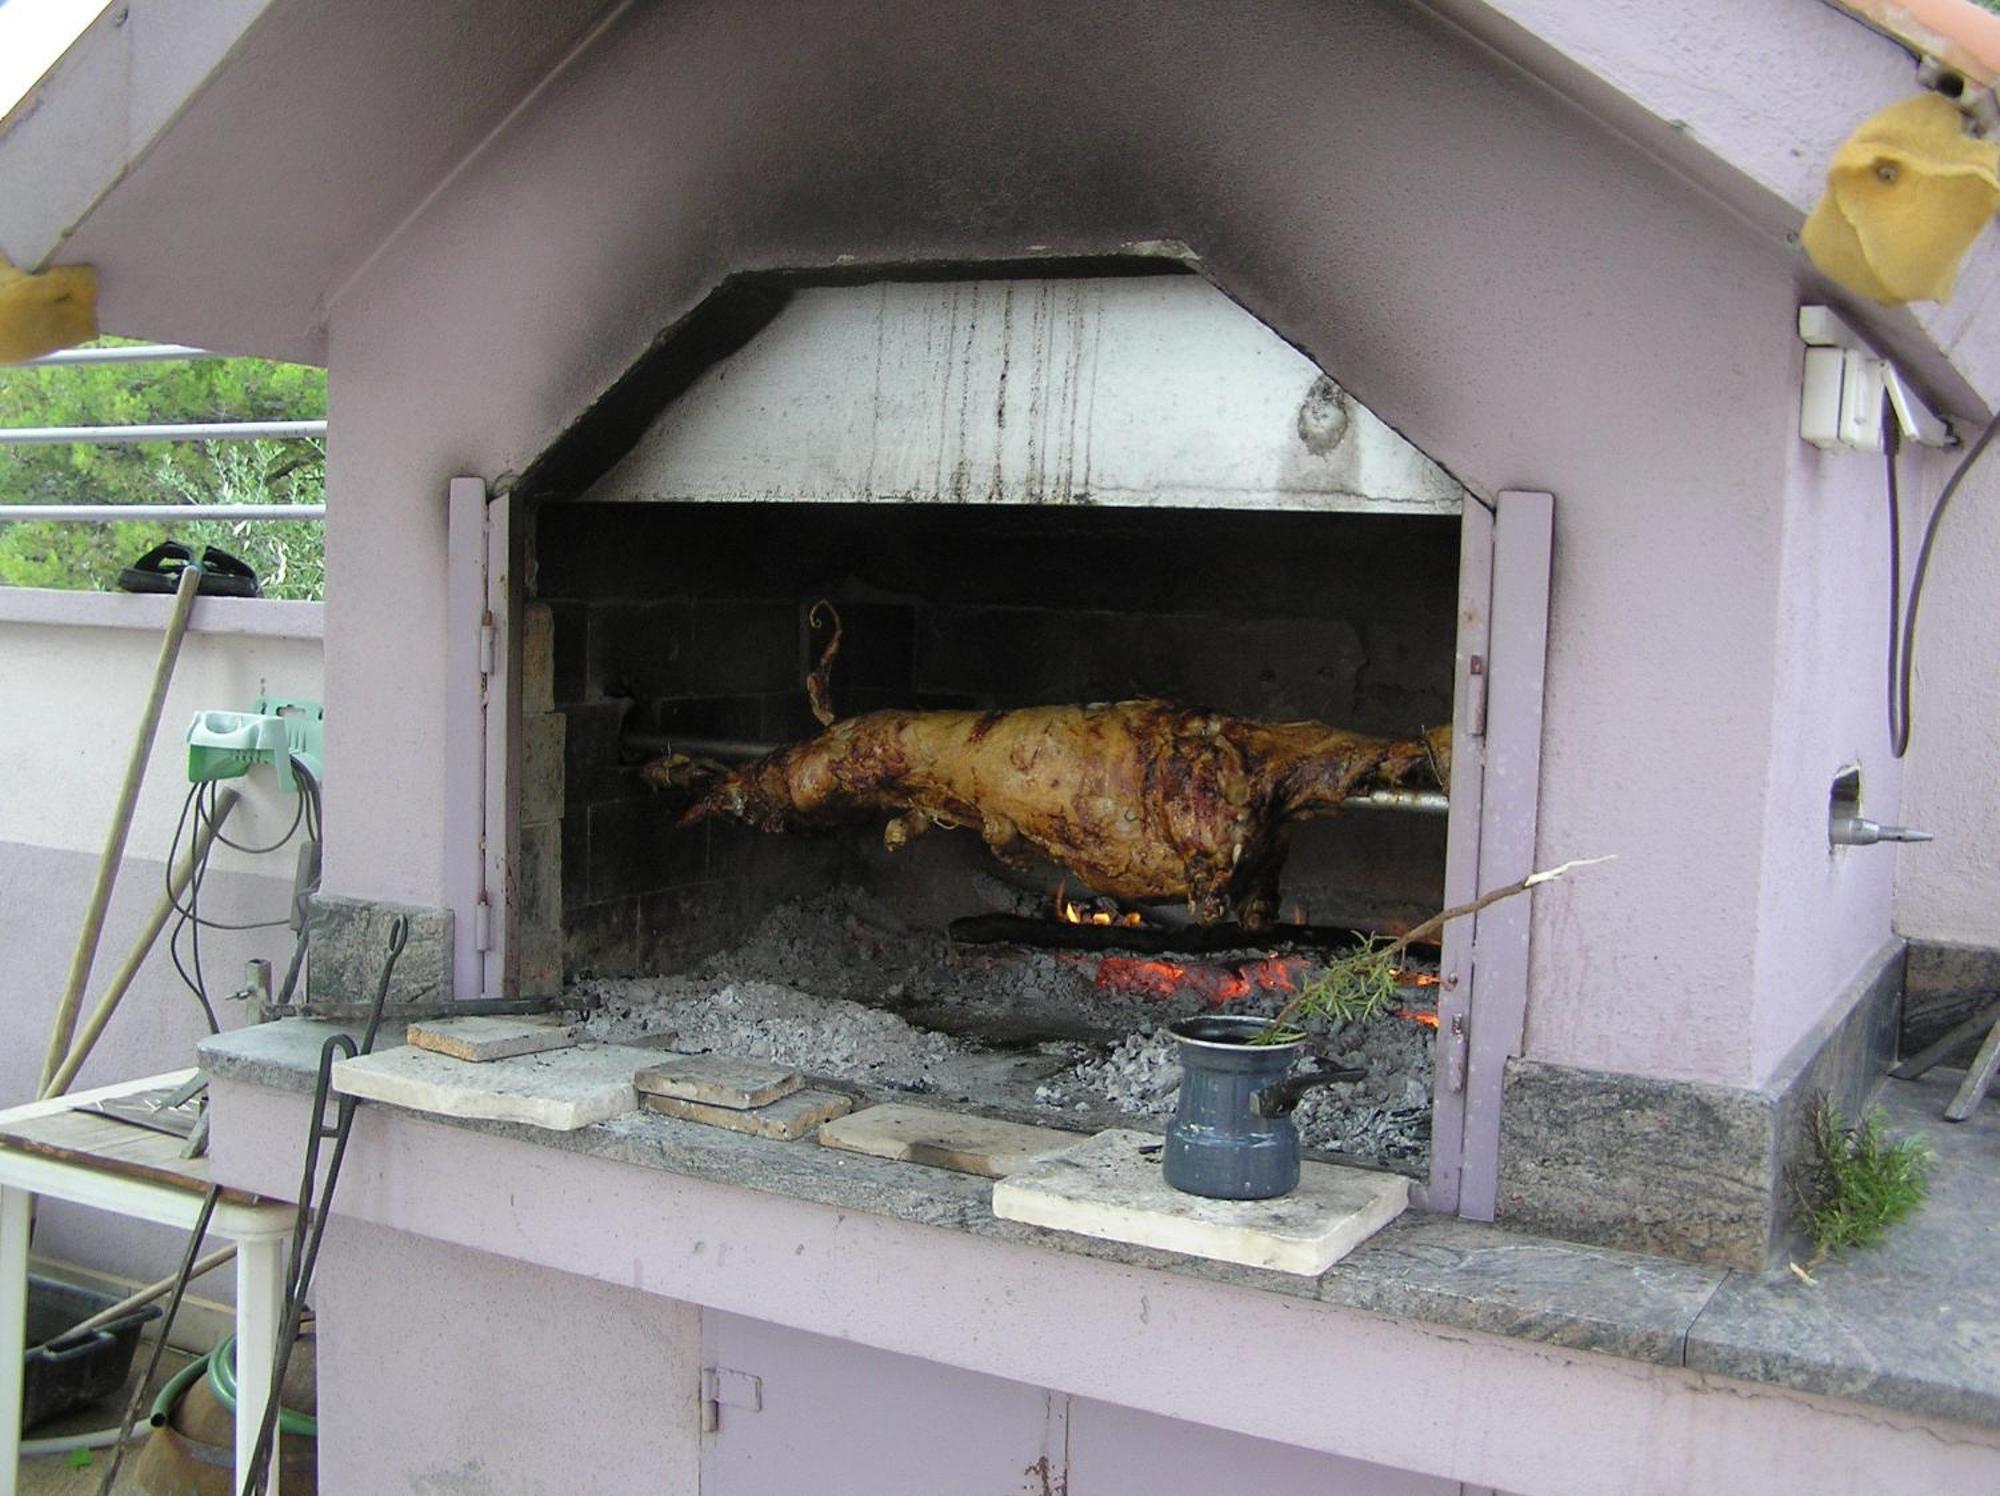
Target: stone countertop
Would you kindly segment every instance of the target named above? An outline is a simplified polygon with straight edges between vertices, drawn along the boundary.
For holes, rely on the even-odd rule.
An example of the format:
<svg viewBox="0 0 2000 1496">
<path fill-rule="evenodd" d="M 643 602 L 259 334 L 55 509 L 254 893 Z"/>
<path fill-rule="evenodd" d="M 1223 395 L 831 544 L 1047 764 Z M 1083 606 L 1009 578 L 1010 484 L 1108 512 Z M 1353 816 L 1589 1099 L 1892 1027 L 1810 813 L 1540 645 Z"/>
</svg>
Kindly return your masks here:
<svg viewBox="0 0 2000 1496">
<path fill-rule="evenodd" d="M 1939 1069 L 1919 1081 L 1885 1081 L 1876 1095 L 1892 1137 L 1922 1132 L 1938 1156 L 1927 1204 L 1877 1247 L 1813 1266 L 1811 1286 L 1787 1272 L 1770 1278 L 1730 1272 L 1688 1330 L 1686 1365 L 1693 1369 L 1988 1426 L 2000 1426 L 2000 1287 L 1992 1273 L 2000 1258 L 2000 1098 L 1990 1098 L 1963 1124 L 1943 1121 L 1944 1108 L 1964 1076 L 1962 1071 Z"/>
<path fill-rule="evenodd" d="M 1879 1250 L 1815 1268 L 1816 1287 L 1787 1274 L 1775 1279 L 1535 1236 L 1444 1216 L 1407 1213 L 1318 1278 L 1242 1267 L 999 1220 L 990 1211 L 991 1180 L 824 1148 L 810 1139 L 781 1143 L 639 1111 L 563 1134 L 520 1125 L 408 1113 L 431 1122 L 808 1201 L 1452 1328 L 1476 1331 L 1854 1400 L 1910 1413 L 2000 1427 L 2000 1293 L 1984 1277 L 2000 1222 L 2000 1198 L 1984 1185 L 2000 1152 L 2000 1113 L 1991 1105 L 1959 1128 L 1940 1120 L 1957 1073 L 1940 1072 L 1927 1083 L 1888 1083 L 1882 1098 L 1895 1131 L 1924 1130 L 1941 1156 L 1931 1204 Z M 217 1079 L 301 1092 L 312 1090 L 321 1045 L 335 1025 L 286 1020 L 210 1038 L 200 1046 L 200 1064 Z"/>
</svg>

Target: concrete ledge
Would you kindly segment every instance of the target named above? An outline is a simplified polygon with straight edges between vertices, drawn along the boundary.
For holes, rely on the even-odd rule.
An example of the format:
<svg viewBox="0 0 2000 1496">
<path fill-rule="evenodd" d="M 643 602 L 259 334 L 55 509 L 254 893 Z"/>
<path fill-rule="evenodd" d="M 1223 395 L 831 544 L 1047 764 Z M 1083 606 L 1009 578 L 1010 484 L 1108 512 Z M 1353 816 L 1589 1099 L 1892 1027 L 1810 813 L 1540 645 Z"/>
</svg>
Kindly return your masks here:
<svg viewBox="0 0 2000 1496">
<path fill-rule="evenodd" d="M 833 1207 L 1264 1291 L 1305 1300 L 1677 1368 L 1684 1362 L 1686 1328 L 1724 1278 L 1720 1270 L 1557 1241 L 1540 1240 L 1479 1223 L 1409 1211 L 1319 1278 L 1234 1265 L 1000 1220 L 990 1211 L 991 1180 L 954 1171 L 823 1148 L 810 1138 L 781 1143 L 641 1111 L 561 1134 L 516 1124 L 437 1117 L 372 1103 L 370 1109 L 415 1124 L 432 1124 Z M 219 1083 L 309 1094 L 324 1037 L 343 1028 L 307 1020 L 290 1019 L 210 1038 L 200 1046 L 201 1066 Z"/>
<path fill-rule="evenodd" d="M 65 627 L 99 627 L 163 633 L 173 600 L 164 595 L 0 587 L 0 622 Z M 319 641 L 324 635 L 324 604 L 304 601 L 211 597 L 199 599 L 190 616 L 189 632 Z"/>
<path fill-rule="evenodd" d="M 2000 1201 L 1982 1182 L 2000 1127 L 2000 1105 L 1957 1132 L 1931 1131 L 1942 1152 L 1963 1138 L 1963 1148 L 1942 1168 L 1936 1203 L 1876 1252 L 1819 1267 L 1815 1287 L 1786 1274 L 1766 1278 L 1410 1211 L 1318 1278 L 1228 1264 L 1000 1220 L 991 1213 L 989 1181 L 951 1171 L 738 1134 L 641 1111 L 561 1134 L 513 1124 L 431 1117 L 371 1103 L 371 1125 L 392 1130 L 412 1178 L 425 1176 L 427 1152 L 480 1153 L 479 1174 L 499 1178 L 530 1156 L 559 1152 L 833 1209 L 1123 1266 L 1451 1331 L 1466 1331 L 1666 1368 L 1691 1368 L 1746 1382 L 2000 1429 L 2000 1365 L 1980 1350 L 2000 1334 L 2000 1295 L 1984 1285 L 1985 1255 L 1972 1244 L 2000 1218 Z M 200 1063 L 218 1085 L 218 1176 L 235 1179 L 246 1150 L 270 1155 L 271 1182 L 294 1170 L 320 1047 L 332 1025 L 288 1020 L 204 1040 Z M 1923 1087 L 1890 1085 L 1898 1125 L 1940 1109 L 1957 1077 L 1942 1075 Z M 581 1199 L 608 1187 L 632 1209 L 647 1195 L 642 1180 L 634 1175 L 571 1186 Z M 292 1099 L 283 1125 L 270 1126 L 279 1092 Z M 231 1136 L 231 1115 L 243 1116 L 255 1136 Z M 539 1237 L 544 1225 L 521 1219 L 515 1233 Z"/>
</svg>

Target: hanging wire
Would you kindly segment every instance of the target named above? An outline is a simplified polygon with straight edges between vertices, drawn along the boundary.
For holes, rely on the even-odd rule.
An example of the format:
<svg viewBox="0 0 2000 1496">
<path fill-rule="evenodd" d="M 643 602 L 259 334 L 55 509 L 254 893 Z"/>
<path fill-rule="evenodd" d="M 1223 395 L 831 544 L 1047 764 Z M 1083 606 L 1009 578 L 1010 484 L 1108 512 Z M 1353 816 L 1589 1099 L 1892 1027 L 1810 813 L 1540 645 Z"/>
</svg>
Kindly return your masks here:
<svg viewBox="0 0 2000 1496">
<path fill-rule="evenodd" d="M 266 847 L 249 847 L 224 839 L 219 829 L 214 805 L 216 790 L 214 784 L 198 784 L 191 789 L 170 852 L 168 875 L 178 858 L 190 808 L 196 824 L 195 840 L 199 840 L 201 826 L 208 826 L 214 833 L 214 839 L 240 851 L 261 855 L 277 851 L 290 842 L 303 822 L 305 804 L 303 795 L 291 827 L 280 840 Z M 236 922 L 214 920 L 198 914 L 199 892 L 208 871 L 208 864 L 213 848 L 212 844 L 203 854 L 188 885 L 188 902 L 184 905 L 175 900 L 172 905 L 187 923 L 197 928 L 227 931 L 244 931 L 271 928 L 290 923 L 288 919 Z"/>
<path fill-rule="evenodd" d="M 200 912 L 201 898 L 216 842 L 255 856 L 274 853 L 290 843 L 303 825 L 312 839 L 318 840 L 320 821 L 318 785 L 309 775 L 300 774 L 298 801 L 292 822 L 278 840 L 262 847 L 231 841 L 222 834 L 217 807 L 218 790 L 212 782 L 192 785 L 183 803 L 167 857 L 164 876 L 169 902 L 177 917 L 168 939 L 169 956 L 178 976 L 201 1009 L 210 1033 L 220 1033 L 219 1017 L 207 988 L 201 948 L 203 929 L 240 932 L 289 926 L 291 916 L 271 920 L 236 922 L 211 919 Z M 212 834 L 190 871 L 183 901 L 172 889 L 173 870 L 180 861 L 183 844 L 200 845 L 204 827 Z"/>
<path fill-rule="evenodd" d="M 1920 543 L 1905 604 L 1900 584 L 1901 530 L 1897 456 L 1901 435 L 1892 411 L 1885 414 L 1885 451 L 1891 534 L 1891 595 L 1888 674 L 1888 723 L 1892 755 L 1899 760 L 1906 755 L 1912 732 L 1912 695 L 1916 627 L 1919 608 L 1937 534 L 1945 512 L 1969 473 L 2000 431 L 2000 413 L 1996 413 L 1950 473 L 1930 513 Z"/>
<path fill-rule="evenodd" d="M 229 848 L 250 855 L 264 855 L 281 849 L 290 842 L 301 826 L 305 814 L 307 802 L 303 794 L 298 795 L 293 820 L 278 840 L 266 846 L 255 847 L 233 841 L 224 834 L 215 818 L 216 786 L 212 783 L 206 786 L 207 794 L 197 801 L 197 835 L 205 812 L 208 824 L 214 827 L 215 838 Z"/>
</svg>

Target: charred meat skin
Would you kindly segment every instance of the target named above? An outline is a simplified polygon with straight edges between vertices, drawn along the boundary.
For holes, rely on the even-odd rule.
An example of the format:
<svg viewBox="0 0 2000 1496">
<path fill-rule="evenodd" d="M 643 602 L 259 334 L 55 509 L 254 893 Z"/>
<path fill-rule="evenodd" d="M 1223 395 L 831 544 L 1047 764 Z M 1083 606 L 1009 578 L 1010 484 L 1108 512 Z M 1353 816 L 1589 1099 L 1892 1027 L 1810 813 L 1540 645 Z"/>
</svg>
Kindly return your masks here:
<svg viewBox="0 0 2000 1496">
<path fill-rule="evenodd" d="M 880 711 L 836 722 L 817 737 L 791 744 L 700 785 L 682 825 L 726 815 L 772 832 L 813 832 L 887 816 L 883 842 L 893 851 L 934 826 L 977 828 L 994 855 L 1014 863 L 1036 848 L 1099 892 L 1127 901 L 1183 898 L 1202 924 L 1234 917 L 1251 929 L 1270 923 L 1276 912 L 1278 878 L 1292 825 L 1371 789 L 1440 782 L 1448 775 L 1449 729 L 1403 740 L 1372 737 L 1313 722 L 1265 723 L 1154 699 L 1105 704 L 1052 706 L 1005 711 Z M 686 761 L 659 760 L 643 772 L 655 784 L 687 787 Z"/>
</svg>

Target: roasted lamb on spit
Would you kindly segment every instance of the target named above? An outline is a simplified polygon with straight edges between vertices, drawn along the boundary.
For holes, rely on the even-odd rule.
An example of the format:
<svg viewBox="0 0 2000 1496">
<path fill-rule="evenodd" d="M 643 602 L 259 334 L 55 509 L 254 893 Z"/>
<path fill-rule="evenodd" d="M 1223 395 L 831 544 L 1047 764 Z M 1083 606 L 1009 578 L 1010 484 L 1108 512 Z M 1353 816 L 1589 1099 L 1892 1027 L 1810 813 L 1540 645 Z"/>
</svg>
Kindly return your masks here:
<svg viewBox="0 0 2000 1496">
<path fill-rule="evenodd" d="M 887 816 L 883 844 L 892 851 L 936 827 L 974 827 L 995 855 L 1018 867 L 1037 849 L 1099 893 L 1132 902 L 1185 898 L 1195 920 L 1207 925 L 1233 918 L 1250 930 L 1267 926 L 1276 917 L 1279 877 L 1293 826 L 1356 795 L 1383 788 L 1442 785 L 1449 774 L 1450 728 L 1401 739 L 1368 736 L 1315 722 L 1267 723 L 1153 699 L 993 711 L 887 710 L 835 721 L 826 705 L 826 672 L 838 643 L 838 633 L 809 686 L 826 731 L 730 770 L 672 755 L 645 766 L 648 781 L 695 792 L 681 825 L 727 815 L 769 832 L 814 832 Z"/>
</svg>

